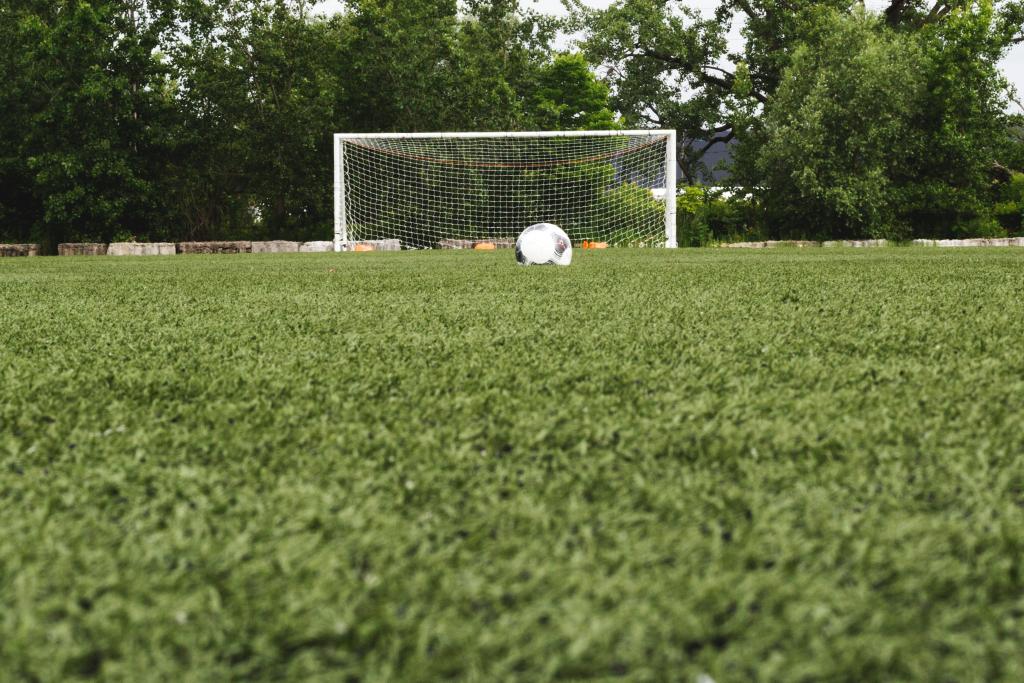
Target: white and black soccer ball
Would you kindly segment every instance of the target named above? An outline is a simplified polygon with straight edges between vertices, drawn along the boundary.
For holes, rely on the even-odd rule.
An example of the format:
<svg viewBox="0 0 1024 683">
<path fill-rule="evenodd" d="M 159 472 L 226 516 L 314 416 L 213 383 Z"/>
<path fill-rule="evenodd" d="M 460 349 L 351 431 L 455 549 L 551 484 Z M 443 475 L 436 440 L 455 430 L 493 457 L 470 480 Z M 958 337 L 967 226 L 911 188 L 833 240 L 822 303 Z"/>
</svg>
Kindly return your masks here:
<svg viewBox="0 0 1024 683">
<path fill-rule="evenodd" d="M 521 233 L 516 242 L 515 251 L 517 262 L 522 265 L 559 265 L 566 266 L 571 263 L 572 255 L 572 246 L 568 236 L 561 228 L 551 223 L 540 223 L 529 226 Z"/>
</svg>

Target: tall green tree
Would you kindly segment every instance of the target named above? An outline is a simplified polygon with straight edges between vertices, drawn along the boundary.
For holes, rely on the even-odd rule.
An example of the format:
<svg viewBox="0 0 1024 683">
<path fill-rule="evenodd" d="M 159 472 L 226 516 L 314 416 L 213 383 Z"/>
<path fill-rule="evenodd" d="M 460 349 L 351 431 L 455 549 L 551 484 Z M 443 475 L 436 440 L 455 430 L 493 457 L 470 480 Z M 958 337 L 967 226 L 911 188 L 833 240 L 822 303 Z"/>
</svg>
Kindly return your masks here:
<svg viewBox="0 0 1024 683">
<path fill-rule="evenodd" d="M 541 67 L 533 97 L 534 118 L 539 128 L 562 130 L 597 130 L 618 128 L 619 124 L 615 114 L 610 108 L 609 97 L 609 86 L 597 78 L 582 54 L 576 53 L 557 54 L 552 61 Z"/>
<path fill-rule="evenodd" d="M 851 16 L 835 14 L 822 23 L 819 41 L 798 47 L 765 116 L 754 163 L 763 181 L 759 191 L 774 229 L 791 233 L 900 238 L 926 235 L 991 234 L 999 228 L 990 217 L 992 170 L 1003 166 L 994 163 L 1007 148 L 1005 84 L 996 67 L 1001 45 L 994 13 L 984 4 L 974 10 L 958 9 L 947 14 L 943 21 L 917 31 L 893 30 L 886 17 L 859 12 Z"/>
<path fill-rule="evenodd" d="M 771 225 L 782 226 L 782 237 L 889 237 L 905 197 L 908 175 L 916 165 L 911 145 L 927 86 L 925 52 L 912 35 L 877 31 L 877 18 L 864 14 L 845 17 L 836 14 L 821 31 L 822 42 L 797 47 L 764 119 L 764 137 L 755 162 L 765 189 L 760 193 Z"/>
<path fill-rule="evenodd" d="M 469 0 L 461 4 L 452 0 L 350 0 L 346 13 L 351 26 L 345 49 L 351 69 L 346 78 L 349 95 L 346 108 L 356 131 L 516 130 L 536 126 L 533 116 L 534 96 L 541 70 L 551 59 L 551 44 L 558 26 L 551 18 L 520 8 L 515 0 Z"/>
<path fill-rule="evenodd" d="M 184 5 L 182 27 L 186 37 L 173 48 L 177 103 L 184 115 L 176 134 L 179 145 L 174 193 L 189 236 L 311 237 L 324 234 L 330 221 L 331 133 L 346 127 L 343 75 L 348 71 L 343 52 L 347 25 L 343 19 L 327 20 L 310 13 L 310 3 L 279 0 L 215 0 Z"/>
<path fill-rule="evenodd" d="M 0 11 L 0 193 L 0 239 L 42 240 L 52 249 L 60 241 L 164 238 L 327 237 L 331 219 L 331 133 L 343 131 L 485 130 L 606 127 L 617 125 L 608 105 L 608 91 L 578 55 L 554 55 L 551 46 L 558 25 L 555 19 L 521 9 L 515 0 L 349 0 L 331 17 L 315 12 L 320 2 L 297 0 L 1 0 Z"/>
<path fill-rule="evenodd" d="M 0 166 L 4 188 L 0 198 L 0 218 L 6 225 L 5 232 L 42 241 L 51 251 L 60 240 L 109 239 L 117 234 L 157 234 L 166 227 L 160 166 L 169 141 L 166 134 L 175 110 L 166 95 L 167 66 L 158 49 L 164 36 L 172 29 L 174 18 L 172 3 L 155 0 L 109 0 L 77 1 L 7 0 L 2 7 L 0 67 L 6 78 L 0 96 L 1 119 Z"/>
<path fill-rule="evenodd" d="M 759 184 L 755 163 L 760 125 L 799 45 L 820 45 L 829 16 L 834 12 L 850 14 L 858 4 L 844 0 L 720 0 L 712 16 L 704 16 L 686 0 L 618 0 L 605 10 L 591 10 L 578 0 L 566 0 L 576 8 L 575 19 L 585 31 L 585 52 L 591 62 L 605 69 L 613 88 L 612 102 L 630 124 L 677 128 L 680 133 L 680 161 L 688 180 L 695 181 L 706 168 L 702 159 L 711 146 L 741 140 L 750 154 L 741 154 L 732 170 L 737 181 L 750 186 Z M 908 33 L 927 32 L 946 23 L 957 12 L 979 12 L 984 4 L 970 0 L 893 0 L 882 15 L 889 29 Z M 1024 0 L 996 0 L 987 11 L 991 19 L 985 49 L 1003 50 L 1024 40 Z M 743 47 L 731 52 L 726 39 L 732 28 L 742 22 Z"/>
<path fill-rule="evenodd" d="M 350 96 L 345 101 L 353 132 L 434 130 L 451 118 L 451 112 L 461 104 L 447 96 L 452 92 L 454 80 L 455 40 L 458 28 L 456 0 L 350 0 L 345 9 L 349 24 L 349 33 L 344 48 L 349 69 L 345 76 Z"/>
</svg>

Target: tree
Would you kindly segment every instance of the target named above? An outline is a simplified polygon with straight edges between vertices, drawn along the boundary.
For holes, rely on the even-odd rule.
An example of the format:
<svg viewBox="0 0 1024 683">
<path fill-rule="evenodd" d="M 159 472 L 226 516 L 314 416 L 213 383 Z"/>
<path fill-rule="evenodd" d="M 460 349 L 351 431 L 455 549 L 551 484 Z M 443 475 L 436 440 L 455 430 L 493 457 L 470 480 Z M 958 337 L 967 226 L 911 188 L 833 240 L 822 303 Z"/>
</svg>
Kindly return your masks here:
<svg viewBox="0 0 1024 683">
<path fill-rule="evenodd" d="M 50 252 L 60 240 L 109 239 L 117 233 L 146 234 L 163 226 L 161 181 L 158 162 L 168 141 L 163 133 L 174 108 L 165 96 L 167 69 L 157 50 L 174 17 L 168 4 L 157 0 L 96 0 L 92 2 L 45 2 L 41 0 L 9 0 L 3 7 L 1 62 L 6 79 L 0 101 L 3 113 L 3 141 L 0 145 L 0 169 L 4 182 L 0 215 L 7 232 L 40 240 Z"/>
<path fill-rule="evenodd" d="M 694 182 L 703 168 L 702 157 L 712 146 L 738 140 L 747 148 L 732 168 L 737 183 L 753 186 L 760 183 L 754 163 L 760 123 L 799 44 L 820 45 L 822 29 L 831 13 L 850 14 L 857 4 L 842 0 L 721 0 L 712 17 L 704 18 L 684 0 L 619 0 L 606 10 L 589 10 L 578 0 L 565 0 L 576 8 L 575 19 L 586 32 L 584 50 L 590 62 L 603 66 L 612 85 L 612 105 L 623 114 L 629 124 L 676 128 L 680 134 L 680 161 L 688 180 Z M 943 24 L 956 12 L 985 6 L 970 0 L 937 1 L 893 0 L 883 16 L 889 29 L 913 33 Z M 1024 0 L 998 0 L 990 10 L 991 29 L 986 39 L 1001 50 L 1024 39 Z M 730 54 L 725 36 L 742 20 L 743 50 Z"/>
<path fill-rule="evenodd" d="M 877 19 L 864 13 L 848 17 L 834 15 L 822 32 L 822 42 L 796 48 L 765 116 L 763 141 L 755 164 L 766 189 L 761 196 L 770 223 L 784 231 L 781 236 L 890 237 L 905 189 L 900 183 L 914 165 L 907 143 L 926 90 L 924 51 L 910 35 L 876 31 Z"/>
<path fill-rule="evenodd" d="M 0 5 L 0 171 L 0 239 L 43 240 L 52 251 L 57 242 L 75 240 L 312 237 L 330 234 L 331 133 L 344 132 L 610 127 L 615 119 L 607 106 L 607 91 L 578 56 L 552 56 L 551 44 L 558 24 L 553 19 L 520 8 L 515 0 L 348 0 L 334 17 L 313 14 L 316 1 L 301 0 L 5 0 Z"/>
<path fill-rule="evenodd" d="M 300 237 L 322 236 L 330 225 L 331 133 L 346 128 L 344 92 L 340 77 L 346 70 L 342 52 L 348 27 L 343 18 L 329 21 L 310 15 L 307 3 L 277 0 L 222 0 L 190 4 L 183 13 L 183 29 L 188 37 L 173 47 L 178 106 L 185 115 L 176 135 L 179 144 L 174 195 L 183 212 L 183 222 L 190 237 L 208 238 L 221 236 Z"/>
<path fill-rule="evenodd" d="M 584 56 L 578 53 L 557 54 L 552 61 L 541 68 L 533 98 L 534 117 L 539 128 L 559 130 L 590 130 L 613 129 L 619 127 L 616 117 L 609 107 L 609 86 L 596 78 Z"/>
<path fill-rule="evenodd" d="M 534 12 L 520 9 L 516 0 L 473 0 L 464 4 L 466 12 L 459 23 L 456 38 L 456 61 L 454 65 L 454 89 L 451 100 L 457 104 L 452 113 L 449 129 L 474 130 L 520 130 L 537 128 L 533 99 L 541 72 L 551 59 L 551 43 L 554 37 L 556 24 L 549 18 Z"/>
<path fill-rule="evenodd" d="M 821 24 L 819 41 L 797 48 L 765 115 L 755 165 L 763 181 L 760 195 L 773 228 L 799 235 L 814 233 L 842 236 L 902 238 L 932 234 L 989 234 L 998 230 L 989 213 L 992 160 L 1005 149 L 1004 84 L 996 68 L 999 39 L 993 37 L 994 15 L 983 6 L 976 11 L 953 10 L 939 23 L 914 32 L 891 29 L 887 18 L 861 12 L 850 15 L 833 14 Z"/>
<path fill-rule="evenodd" d="M 352 29 L 345 49 L 350 67 L 348 90 L 352 94 L 347 107 L 355 132 L 463 130 L 514 130 L 534 127 L 533 96 L 541 70 L 550 58 L 556 24 L 550 18 L 520 9 L 516 0 L 472 0 L 460 4 L 452 0 L 351 0 L 348 11 Z"/>
<path fill-rule="evenodd" d="M 344 49 L 346 63 L 350 68 L 347 74 L 347 89 L 352 95 L 345 101 L 353 132 L 433 130 L 451 117 L 452 107 L 460 104 L 445 96 L 451 93 L 454 81 L 455 42 L 458 20 L 455 0 L 351 0 L 347 4 L 349 32 Z"/>
</svg>

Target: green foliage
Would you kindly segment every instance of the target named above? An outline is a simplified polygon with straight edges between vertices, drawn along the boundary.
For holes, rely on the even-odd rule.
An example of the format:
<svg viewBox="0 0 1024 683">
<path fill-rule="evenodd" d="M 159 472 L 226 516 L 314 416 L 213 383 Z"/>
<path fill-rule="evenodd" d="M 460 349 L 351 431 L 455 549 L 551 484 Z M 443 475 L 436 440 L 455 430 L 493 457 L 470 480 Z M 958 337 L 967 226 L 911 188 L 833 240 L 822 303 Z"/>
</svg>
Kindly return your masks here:
<svg viewBox="0 0 1024 683">
<path fill-rule="evenodd" d="M 751 114 L 763 108 L 775 90 L 796 46 L 815 35 L 819 16 L 829 8 L 844 9 L 851 4 L 843 0 L 815 1 L 761 0 L 751 3 L 722 2 L 714 16 L 706 18 L 686 0 L 617 0 L 604 10 L 591 10 L 577 1 L 576 19 L 586 30 L 585 53 L 591 62 L 607 67 L 612 85 L 612 103 L 630 125 L 650 125 L 677 129 L 682 143 L 679 158 L 685 178 L 693 184 L 710 170 L 702 159 L 709 142 L 723 143 L 733 140 L 745 127 L 756 125 L 758 116 Z M 741 55 L 728 54 L 729 31 L 742 20 L 745 44 Z M 744 169 L 735 167 L 734 173 L 743 173 Z"/>
<path fill-rule="evenodd" d="M 464 100 L 450 98 L 458 75 L 445 67 L 456 60 L 458 26 L 455 0 L 355 0 L 349 3 L 345 21 L 349 24 L 345 50 L 347 85 L 351 95 L 345 102 L 355 131 L 416 131 L 442 129 L 452 118 L 459 115 L 458 108 L 466 104 Z"/>
<path fill-rule="evenodd" d="M 765 183 L 761 195 L 771 232 L 781 236 L 905 238 L 932 235 L 977 236 L 999 234 L 998 225 L 990 218 L 988 173 L 999 147 L 994 144 L 1002 128 L 1002 83 L 994 65 L 998 55 L 989 42 L 990 16 L 954 11 L 946 21 L 926 30 L 904 33 L 879 26 L 879 19 L 871 14 L 833 15 L 820 29 L 819 42 L 798 48 L 764 119 L 756 167 Z"/>
<path fill-rule="evenodd" d="M 510 253 L 315 254 L 103 259 L 11 259 L 0 272 L 0 669 L 7 680 L 487 680 L 695 680 L 702 672 L 717 680 L 1021 680 L 1024 676 L 1024 506 L 1024 417 L 1018 403 L 1024 388 L 1024 251 L 925 249 L 739 253 L 735 250 L 577 252 L 571 268 L 518 268 Z"/>
<path fill-rule="evenodd" d="M 732 242 L 765 239 L 759 227 L 759 210 L 750 197 L 726 197 L 703 186 L 686 186 L 677 197 L 677 238 L 680 246 L 689 247 L 708 246 L 716 242 Z"/>
<path fill-rule="evenodd" d="M 1019 234 L 1024 226 L 1024 173 L 1016 172 L 1011 175 L 1010 181 L 997 185 L 995 190 L 996 200 L 993 210 L 993 215 L 1003 229 L 1012 234 Z"/>
<path fill-rule="evenodd" d="M 547 130 L 604 130 L 620 128 L 615 115 L 608 107 L 609 89 L 607 85 L 596 78 L 584 56 L 578 53 L 556 55 L 553 60 L 542 68 L 538 80 L 538 87 L 534 95 L 534 107 L 539 128 Z"/>
<path fill-rule="evenodd" d="M 651 124 L 680 131 L 680 162 L 688 183 L 700 182 L 710 169 L 703 160 L 709 148 L 733 141 L 730 183 L 741 188 L 762 188 L 768 229 L 778 237 L 947 235 L 991 222 L 985 181 L 994 163 L 1019 168 L 1024 154 L 1018 127 L 1006 126 L 1004 83 L 995 64 L 1010 45 L 1023 39 L 1024 2 L 1018 0 L 942 3 L 892 2 L 884 13 L 866 17 L 861 3 L 776 0 L 720 3 L 713 17 L 704 17 L 683 0 L 618 0 L 605 10 L 590 10 L 576 0 L 576 20 L 586 31 L 585 54 L 609 73 L 613 104 L 630 124 Z M 864 24 L 852 46 L 837 42 L 836 15 Z M 743 48 L 729 53 L 727 35 L 742 20 Z"/>
<path fill-rule="evenodd" d="M 330 234 L 332 204 L 331 133 L 340 132 L 615 127 L 615 119 L 607 105 L 607 88 L 594 78 L 578 55 L 552 56 L 555 20 L 520 8 L 514 0 L 349 0 L 334 16 L 318 16 L 306 0 L 105 0 L 65 3 L 13 0 L 0 4 L 0 113 L 0 240 L 43 240 L 52 249 L 58 241 L 107 240 L 127 234 L 142 239 L 323 238 Z"/>
<path fill-rule="evenodd" d="M 345 22 L 310 19 L 297 13 L 289 4 L 267 0 L 222 0 L 217 3 L 201 3 L 187 16 L 188 38 L 176 44 L 172 53 L 177 81 L 179 107 L 188 114 L 175 134 L 180 159 L 173 169 L 175 180 L 173 197 L 183 216 L 183 234 L 190 238 L 234 237 L 303 239 L 329 234 L 331 204 L 331 133 L 344 125 L 345 91 L 340 76 L 348 66 L 342 53 L 348 28 Z"/>
<path fill-rule="evenodd" d="M 609 191 L 599 192 L 597 215 L 614 216 L 630 216 L 639 224 L 645 226 L 664 224 L 665 207 L 663 202 L 655 199 L 649 189 L 630 183 L 623 183 Z M 662 246 L 665 240 L 663 232 L 653 236 L 632 228 L 615 224 L 603 225 L 596 226 L 599 231 L 608 231 L 611 243 L 622 246 L 646 247 Z"/>
<path fill-rule="evenodd" d="M 1015 114 L 1008 117 L 1005 141 L 1005 148 L 1001 156 L 1005 158 L 1005 163 L 1008 167 L 1017 171 L 1024 172 L 1024 114 Z"/>
<path fill-rule="evenodd" d="M 760 193 L 770 226 L 782 237 L 870 237 L 896 239 L 909 236 L 897 219 L 903 198 L 899 184 L 914 162 L 906 157 L 906 143 L 919 133 L 912 125 L 927 85 L 924 53 L 911 34 L 878 32 L 875 17 L 865 14 L 848 18 L 834 15 L 816 45 L 797 48 L 764 120 L 764 134 L 757 166 L 766 188 Z"/>
<path fill-rule="evenodd" d="M 704 208 L 702 220 L 711 239 L 717 242 L 726 242 L 749 241 L 764 239 L 758 208 L 750 197 L 710 197 Z"/>
<path fill-rule="evenodd" d="M 103 240 L 120 226 L 142 235 L 159 235 L 165 188 L 159 169 L 168 148 L 167 129 L 174 111 L 162 87 L 169 71 L 155 51 L 171 27 L 167 3 L 132 0 L 57 3 L 38 0 L 12 0 L 4 4 L 0 30 L 0 70 L 5 76 L 0 95 L 0 178 L 4 187 L 0 194 L 0 234 L 41 241 L 52 250 L 58 241 Z"/>
<path fill-rule="evenodd" d="M 712 236 L 711 231 L 704 217 L 704 209 L 707 199 L 706 189 L 701 186 L 686 186 L 677 194 L 676 203 L 676 215 L 677 241 L 680 247 L 695 247 L 706 246 L 712 242 Z"/>
</svg>

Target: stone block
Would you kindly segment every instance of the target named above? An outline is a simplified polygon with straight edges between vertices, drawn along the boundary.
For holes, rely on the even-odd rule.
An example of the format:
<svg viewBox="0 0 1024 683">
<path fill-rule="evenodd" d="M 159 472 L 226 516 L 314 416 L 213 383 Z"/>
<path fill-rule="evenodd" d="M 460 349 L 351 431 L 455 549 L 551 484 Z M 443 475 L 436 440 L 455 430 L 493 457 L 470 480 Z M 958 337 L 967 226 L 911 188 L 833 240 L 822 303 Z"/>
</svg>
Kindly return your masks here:
<svg viewBox="0 0 1024 683">
<path fill-rule="evenodd" d="M 765 248 L 768 242 L 760 241 L 754 242 L 739 242 L 722 244 L 721 246 L 728 248 L 746 248 L 750 249 L 755 248 Z"/>
<path fill-rule="evenodd" d="M 9 257 L 38 256 L 40 249 L 40 244 L 0 244 L 0 257 Z"/>
<path fill-rule="evenodd" d="M 798 248 L 815 247 L 820 247 L 821 243 L 816 241 L 804 240 L 769 240 L 764 244 L 768 247 L 794 247 Z"/>
<path fill-rule="evenodd" d="M 206 242 L 181 242 L 177 243 L 177 253 L 182 254 L 228 254 L 249 253 L 253 250 L 251 241 L 208 241 Z"/>
<path fill-rule="evenodd" d="M 62 243 L 58 245 L 58 255 L 63 256 L 98 256 L 107 254 L 108 245 L 104 243 Z"/>
<path fill-rule="evenodd" d="M 350 242 L 348 245 L 348 251 L 401 251 L 401 244 L 399 239 L 386 239 L 384 240 L 367 240 L 355 242 Z"/>
<path fill-rule="evenodd" d="M 442 249 L 473 249 L 475 245 L 475 240 L 457 239 L 453 239 L 445 238 L 438 241 L 438 247 Z"/>
<path fill-rule="evenodd" d="M 312 241 L 303 243 L 299 246 L 299 252 L 308 253 L 334 252 L 334 245 L 332 241 Z"/>
<path fill-rule="evenodd" d="M 929 239 L 914 239 L 911 244 L 918 246 L 937 246 L 937 240 Z"/>
<path fill-rule="evenodd" d="M 294 253 L 299 251 L 299 243 L 292 241 L 273 240 L 275 241 L 255 241 L 251 242 L 251 253 Z"/>
<path fill-rule="evenodd" d="M 884 239 L 870 239 L 868 240 L 844 240 L 826 241 L 822 243 L 822 247 L 838 247 L 861 248 L 882 247 L 887 246 L 888 241 Z"/>
<path fill-rule="evenodd" d="M 442 249 L 476 249 L 479 244 L 492 244 L 497 249 L 514 248 L 516 240 L 511 238 L 465 239 L 452 239 L 446 238 L 438 241 L 438 247 Z"/>
<path fill-rule="evenodd" d="M 175 247 L 174 243 L 147 243 L 125 242 L 115 242 L 108 246 L 107 254 L 114 256 L 166 256 L 175 254 Z"/>
</svg>

